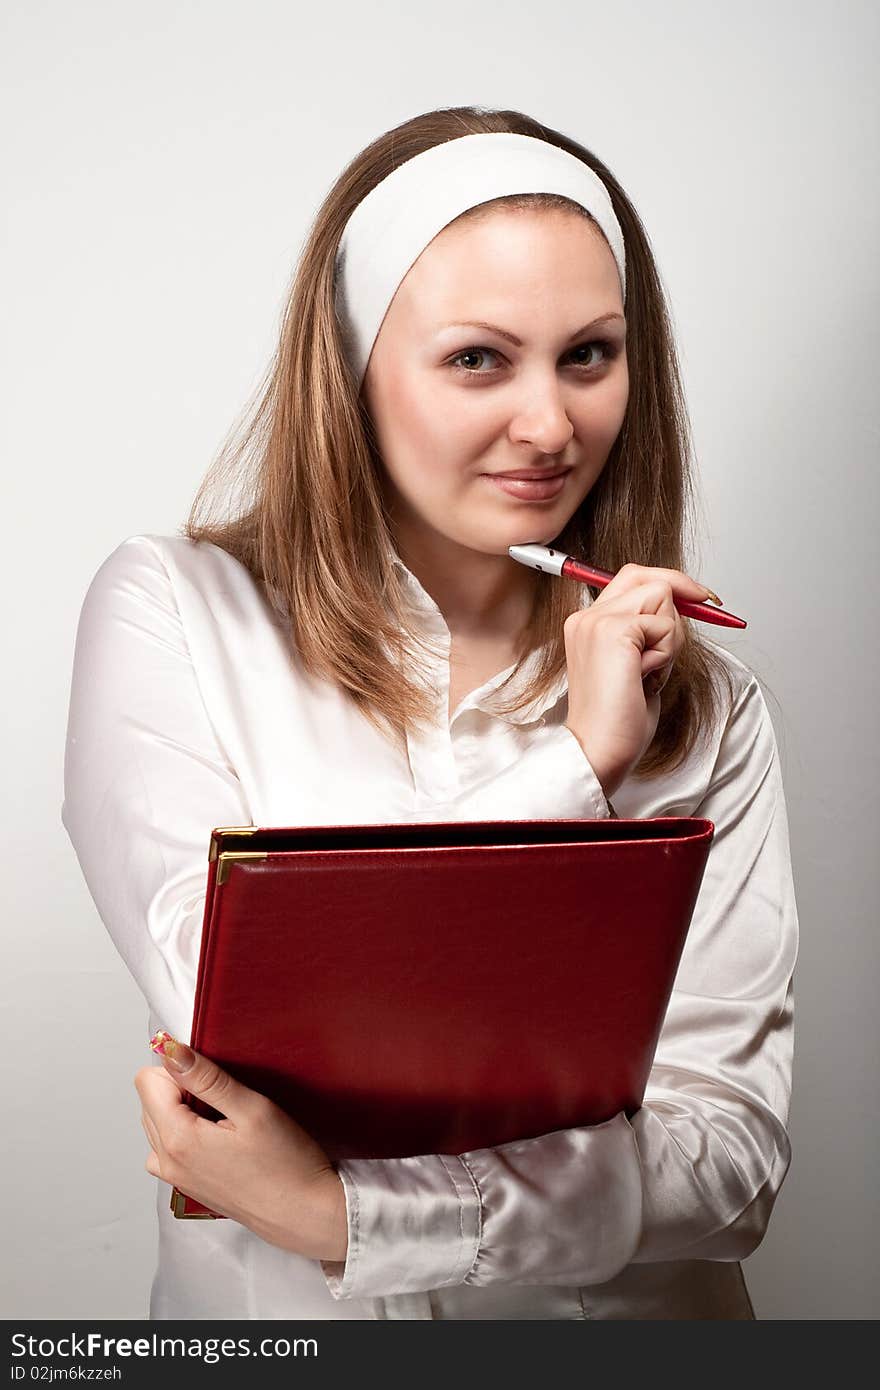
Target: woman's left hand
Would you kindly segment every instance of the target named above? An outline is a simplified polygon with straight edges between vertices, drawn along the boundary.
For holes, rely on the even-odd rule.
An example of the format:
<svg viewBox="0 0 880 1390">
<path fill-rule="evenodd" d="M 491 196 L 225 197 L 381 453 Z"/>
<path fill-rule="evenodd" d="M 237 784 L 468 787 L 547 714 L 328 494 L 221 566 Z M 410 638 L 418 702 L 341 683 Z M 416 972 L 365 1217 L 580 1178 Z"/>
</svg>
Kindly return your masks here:
<svg viewBox="0 0 880 1390">
<path fill-rule="evenodd" d="M 215 1211 L 246 1226 L 266 1241 L 314 1259 L 344 1260 L 347 1247 L 346 1205 L 342 1182 L 321 1146 L 278 1106 L 261 1094 L 245 1086 L 213 1062 L 162 1032 L 153 1040 L 165 1066 L 140 1068 L 134 1082 L 142 1103 L 142 1124 L 152 1148 L 144 1167 L 151 1173 Z M 181 1097 L 182 1088 L 205 1101 L 225 1117 L 216 1123 L 196 1114 Z M 179 1058 L 186 1069 L 174 1070 L 173 1059 Z"/>
</svg>

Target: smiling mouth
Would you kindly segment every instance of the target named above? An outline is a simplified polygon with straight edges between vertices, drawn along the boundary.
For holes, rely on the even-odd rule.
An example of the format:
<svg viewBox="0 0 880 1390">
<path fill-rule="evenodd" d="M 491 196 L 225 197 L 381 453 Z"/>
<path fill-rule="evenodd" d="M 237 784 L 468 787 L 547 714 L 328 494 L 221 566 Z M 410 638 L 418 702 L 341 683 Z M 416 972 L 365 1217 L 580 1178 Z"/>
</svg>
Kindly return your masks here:
<svg viewBox="0 0 880 1390">
<path fill-rule="evenodd" d="M 572 470 L 566 469 L 552 473 L 534 474 L 525 477 L 506 474 L 483 474 L 491 484 L 511 497 L 530 502 L 537 502 L 553 500 L 563 491 L 566 480 Z"/>
<path fill-rule="evenodd" d="M 515 481 L 538 481 L 551 480 L 571 471 L 570 467 L 556 469 L 552 471 L 544 470 L 518 470 L 509 472 L 488 474 L 484 476 L 496 478 L 509 479 Z"/>
</svg>

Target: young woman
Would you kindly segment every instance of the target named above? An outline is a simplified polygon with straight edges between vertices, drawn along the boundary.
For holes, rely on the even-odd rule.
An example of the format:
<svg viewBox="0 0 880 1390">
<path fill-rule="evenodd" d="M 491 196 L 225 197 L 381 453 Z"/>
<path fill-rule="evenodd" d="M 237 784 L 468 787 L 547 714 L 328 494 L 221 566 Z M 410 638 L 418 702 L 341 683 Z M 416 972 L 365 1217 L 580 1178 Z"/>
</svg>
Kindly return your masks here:
<svg viewBox="0 0 880 1390">
<path fill-rule="evenodd" d="M 171 1035 L 163 1066 L 142 1067 L 136 1080 L 158 1193 L 159 1251 L 151 1318 L 753 1318 L 739 1263 L 759 1245 L 787 1168 L 796 918 L 779 756 L 757 677 L 678 613 L 674 600 L 716 598 L 682 570 L 690 452 L 673 342 L 655 265 L 636 211 L 608 169 L 578 143 L 520 113 L 461 108 L 422 114 L 374 141 L 345 169 L 318 212 L 296 273 L 276 356 L 249 430 L 217 460 L 238 488 L 238 504 L 212 520 L 201 513 L 217 479 L 206 479 L 182 536 L 131 536 L 100 565 L 83 603 L 74 662 L 62 817 L 103 920 L 149 1003 L 151 1028 Z M 610 816 L 707 816 L 716 833 L 641 1110 L 634 1115 L 470 1153 L 331 1162 L 314 1138 L 271 1103 L 188 1049 L 211 828 L 215 826 Z M 509 559 L 510 544 L 555 543 L 616 575 L 602 592 L 533 572 Z M 169 1210 L 169 1183 L 228 1216 L 226 1221 L 175 1221 Z M 216 1126 L 197 1118 L 179 1098 L 184 1086 L 227 1116 Z"/>
</svg>

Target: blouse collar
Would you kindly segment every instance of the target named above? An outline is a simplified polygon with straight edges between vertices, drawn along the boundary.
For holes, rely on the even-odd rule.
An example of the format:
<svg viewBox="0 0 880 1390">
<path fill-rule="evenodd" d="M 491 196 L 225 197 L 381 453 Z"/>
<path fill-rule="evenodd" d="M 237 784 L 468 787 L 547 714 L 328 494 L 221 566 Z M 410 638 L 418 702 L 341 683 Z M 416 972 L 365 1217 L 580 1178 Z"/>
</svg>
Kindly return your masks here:
<svg viewBox="0 0 880 1390">
<path fill-rule="evenodd" d="M 557 703 L 568 691 L 567 671 L 563 670 L 545 693 L 514 712 L 509 713 L 496 710 L 492 701 L 492 695 L 514 668 L 512 663 L 477 689 L 471 692 L 458 707 L 459 713 L 473 706 L 508 723 L 518 725 L 541 722 L 543 715 Z M 395 550 L 391 547 L 389 555 L 403 582 L 404 590 L 413 611 L 419 614 L 424 628 L 445 643 L 450 641 L 449 629 L 438 606 Z M 544 648 L 542 647 L 530 652 L 519 674 L 506 688 L 501 698 L 507 700 L 524 689 L 537 671 Z M 588 588 L 583 586 L 583 607 L 589 606 L 591 598 Z"/>
</svg>

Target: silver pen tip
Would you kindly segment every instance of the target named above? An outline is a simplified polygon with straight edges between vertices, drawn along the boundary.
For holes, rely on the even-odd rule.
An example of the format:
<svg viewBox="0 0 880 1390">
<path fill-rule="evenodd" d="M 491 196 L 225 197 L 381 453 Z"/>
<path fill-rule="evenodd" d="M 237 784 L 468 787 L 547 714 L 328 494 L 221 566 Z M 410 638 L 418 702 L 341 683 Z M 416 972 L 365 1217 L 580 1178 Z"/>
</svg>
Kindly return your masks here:
<svg viewBox="0 0 880 1390">
<path fill-rule="evenodd" d="M 508 548 L 509 555 L 518 562 L 543 572 L 557 575 L 561 574 L 562 566 L 567 556 L 563 551 L 542 544 L 532 543 L 531 544 L 515 545 Z"/>
</svg>

